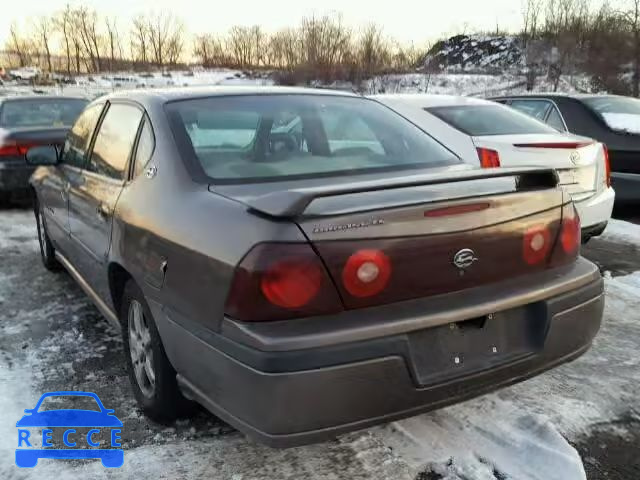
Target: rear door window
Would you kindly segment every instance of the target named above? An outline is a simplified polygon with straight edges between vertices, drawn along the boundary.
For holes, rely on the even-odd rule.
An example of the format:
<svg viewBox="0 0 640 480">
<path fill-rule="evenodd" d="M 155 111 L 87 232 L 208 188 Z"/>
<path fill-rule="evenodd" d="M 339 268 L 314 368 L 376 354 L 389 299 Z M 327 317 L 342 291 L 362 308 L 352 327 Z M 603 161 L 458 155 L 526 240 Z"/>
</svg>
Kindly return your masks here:
<svg viewBox="0 0 640 480">
<path fill-rule="evenodd" d="M 118 180 L 124 179 L 126 169 L 143 113 L 140 109 L 132 105 L 115 103 L 110 105 L 99 128 L 87 168 L 89 171 Z"/>
<path fill-rule="evenodd" d="M 104 104 L 97 104 L 89 107 L 80 115 L 67 136 L 61 157 L 61 163 L 80 168 L 84 167 L 86 158 L 85 156 L 91 140 L 94 131 L 104 106 Z"/>
<path fill-rule="evenodd" d="M 550 102 L 542 100 L 520 100 L 516 99 L 511 102 L 510 106 L 515 109 L 540 121 L 544 121 L 549 110 L 552 105 Z"/>
<path fill-rule="evenodd" d="M 149 162 L 155 146 L 155 137 L 149 119 L 145 116 L 144 122 L 137 145 L 134 163 L 133 178 L 137 177 L 143 170 Z"/>
<path fill-rule="evenodd" d="M 470 136 L 482 136 L 545 133 L 558 133 L 554 129 L 528 116 L 513 110 L 506 106 L 489 104 L 485 105 L 464 105 L 441 107 L 432 107 L 425 110 L 457 129 Z"/>
<path fill-rule="evenodd" d="M 551 109 L 547 118 L 546 123 L 555 129 L 561 132 L 567 131 L 562 118 L 557 108 L 554 105 Z"/>
</svg>

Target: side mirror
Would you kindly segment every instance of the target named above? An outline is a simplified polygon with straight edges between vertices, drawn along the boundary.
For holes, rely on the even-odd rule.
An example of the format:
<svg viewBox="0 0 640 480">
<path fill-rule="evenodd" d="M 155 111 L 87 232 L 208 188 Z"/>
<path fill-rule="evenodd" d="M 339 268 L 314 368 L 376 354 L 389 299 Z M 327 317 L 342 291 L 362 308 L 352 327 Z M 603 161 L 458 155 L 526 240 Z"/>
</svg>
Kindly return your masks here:
<svg viewBox="0 0 640 480">
<path fill-rule="evenodd" d="M 30 414 L 34 413 L 34 409 L 26 409 L 25 408 L 24 413 Z"/>
<path fill-rule="evenodd" d="M 58 153 L 57 149 L 53 146 L 39 146 L 33 147 L 28 150 L 26 154 L 26 162 L 30 165 L 37 166 L 56 165 L 58 162 Z"/>
</svg>

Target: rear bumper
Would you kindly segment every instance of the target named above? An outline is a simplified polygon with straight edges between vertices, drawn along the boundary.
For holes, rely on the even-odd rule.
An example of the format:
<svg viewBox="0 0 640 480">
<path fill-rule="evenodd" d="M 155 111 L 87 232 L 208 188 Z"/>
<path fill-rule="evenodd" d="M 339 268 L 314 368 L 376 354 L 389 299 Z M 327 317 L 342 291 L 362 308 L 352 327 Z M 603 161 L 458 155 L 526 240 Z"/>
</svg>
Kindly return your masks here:
<svg viewBox="0 0 640 480">
<path fill-rule="evenodd" d="M 640 202 L 640 174 L 626 173 L 618 173 L 612 172 L 611 177 L 612 185 L 616 192 L 616 200 L 620 203 L 631 203 Z"/>
<path fill-rule="evenodd" d="M 590 228 L 607 222 L 611 217 L 614 203 L 617 193 L 613 188 L 607 188 L 602 192 L 583 201 L 574 203 L 579 214 L 583 231 Z"/>
<path fill-rule="evenodd" d="M 579 268 L 565 275 L 565 283 L 571 283 L 580 275 L 581 287 L 504 310 L 497 310 L 493 321 L 502 323 L 483 351 L 474 341 L 464 343 L 465 335 L 475 335 L 482 330 L 463 331 L 444 322 L 429 328 L 401 332 L 388 336 L 293 351 L 261 351 L 244 345 L 231 348 L 229 339 L 209 338 L 168 316 L 155 304 L 152 308 L 169 357 L 179 373 L 179 381 L 185 393 L 240 430 L 272 446 L 284 447 L 324 440 L 337 434 L 406 417 L 461 401 L 525 379 L 577 357 L 588 349 L 600 326 L 604 305 L 603 284 L 596 267 L 581 259 Z M 522 331 L 517 334 L 532 348 L 502 356 L 502 350 L 512 348 L 504 342 L 503 329 L 523 320 L 538 334 Z M 453 344 L 467 345 L 467 349 L 448 349 Z M 449 342 L 454 329 L 457 341 Z M 498 351 L 491 352 L 494 342 Z M 482 342 L 489 337 L 480 335 Z"/>
<path fill-rule="evenodd" d="M 23 192 L 29 190 L 29 180 L 35 168 L 22 162 L 18 163 L 10 162 L 0 162 L 0 192 Z"/>
</svg>

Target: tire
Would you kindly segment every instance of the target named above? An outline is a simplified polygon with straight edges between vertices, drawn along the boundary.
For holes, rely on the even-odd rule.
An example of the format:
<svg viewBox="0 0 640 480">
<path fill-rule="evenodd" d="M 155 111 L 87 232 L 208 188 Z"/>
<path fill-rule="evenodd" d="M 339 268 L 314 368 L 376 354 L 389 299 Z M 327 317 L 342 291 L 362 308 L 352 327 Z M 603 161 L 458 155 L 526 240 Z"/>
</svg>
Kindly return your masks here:
<svg viewBox="0 0 640 480">
<path fill-rule="evenodd" d="M 128 373 L 134 395 L 140 407 L 147 416 L 158 421 L 170 421 L 191 412 L 191 403 L 180 392 L 176 378 L 176 372 L 170 363 L 168 359 L 151 312 L 141 290 L 134 281 L 130 280 L 125 285 L 121 305 L 120 318 Z M 136 317 L 139 313 L 143 316 L 137 318 L 138 324 L 136 324 Z"/>
<path fill-rule="evenodd" d="M 42 262 L 45 268 L 50 271 L 55 272 L 59 271 L 63 268 L 55 257 L 55 250 L 49 238 L 44 217 L 39 202 L 34 201 L 34 212 L 36 220 L 38 237 Z"/>
</svg>

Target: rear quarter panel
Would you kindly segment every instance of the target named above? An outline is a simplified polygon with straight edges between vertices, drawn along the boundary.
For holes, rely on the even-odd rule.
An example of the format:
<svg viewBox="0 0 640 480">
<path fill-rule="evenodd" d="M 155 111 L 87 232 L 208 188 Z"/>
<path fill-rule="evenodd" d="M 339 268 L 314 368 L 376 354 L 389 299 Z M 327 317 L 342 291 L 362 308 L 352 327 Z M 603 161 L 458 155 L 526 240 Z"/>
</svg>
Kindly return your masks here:
<svg viewBox="0 0 640 480">
<path fill-rule="evenodd" d="M 157 165 L 157 173 L 152 179 L 142 174 L 126 185 L 119 199 L 114 220 L 110 256 L 110 263 L 121 265 L 134 279 L 149 299 L 168 311 L 172 311 L 211 330 L 218 330 L 223 317 L 228 287 L 235 267 L 253 245 L 265 241 L 303 241 L 304 237 L 298 228 L 290 222 L 277 222 L 248 213 L 244 205 L 208 191 L 207 185 L 195 183 L 188 174 L 180 157 L 164 119 L 163 112 L 151 112 L 156 139 L 156 148 L 149 164 Z M 161 271 L 166 261 L 166 275 Z"/>
</svg>

